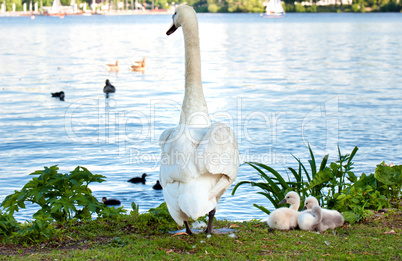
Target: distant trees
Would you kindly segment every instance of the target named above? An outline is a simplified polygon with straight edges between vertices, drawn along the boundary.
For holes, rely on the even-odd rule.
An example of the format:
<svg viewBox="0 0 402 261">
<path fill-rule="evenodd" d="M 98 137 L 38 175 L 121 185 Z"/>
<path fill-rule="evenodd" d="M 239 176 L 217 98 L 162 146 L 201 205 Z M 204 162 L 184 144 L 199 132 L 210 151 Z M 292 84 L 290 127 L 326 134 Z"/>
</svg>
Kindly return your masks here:
<svg viewBox="0 0 402 261">
<path fill-rule="evenodd" d="M 293 0 L 282 0 L 286 11 L 289 12 L 337 12 L 341 11 L 350 12 L 368 12 L 372 11 L 391 12 L 400 12 L 402 9 L 402 0 L 354 0 L 351 6 L 342 5 L 341 0 L 339 0 L 335 6 L 317 6 L 315 5 L 318 0 L 312 0 L 313 5 L 311 6 L 301 4 L 304 2 L 310 2 L 310 0 L 297 0 L 297 3 Z M 138 0 L 138 2 L 142 4 L 146 3 L 150 7 L 153 3 L 154 8 L 163 9 L 169 9 L 172 4 L 186 3 L 194 7 L 197 12 L 209 12 L 213 13 L 220 12 L 228 12 L 259 13 L 264 11 L 263 2 L 269 0 L 183 0 Z M 0 3 L 5 2 L 7 11 L 13 10 L 12 9 L 13 2 L 16 6 L 16 11 L 22 11 L 22 6 L 25 2 L 29 6 L 31 0 L 0 0 Z M 32 0 L 32 4 L 38 2 L 39 6 L 51 6 L 54 0 Z M 80 7 L 80 3 L 86 2 L 89 7 L 92 3 L 92 0 L 77 0 L 75 1 Z M 70 5 L 71 0 L 60 0 L 61 4 L 65 6 Z M 103 2 L 126 2 L 128 0 L 104 0 Z"/>
</svg>

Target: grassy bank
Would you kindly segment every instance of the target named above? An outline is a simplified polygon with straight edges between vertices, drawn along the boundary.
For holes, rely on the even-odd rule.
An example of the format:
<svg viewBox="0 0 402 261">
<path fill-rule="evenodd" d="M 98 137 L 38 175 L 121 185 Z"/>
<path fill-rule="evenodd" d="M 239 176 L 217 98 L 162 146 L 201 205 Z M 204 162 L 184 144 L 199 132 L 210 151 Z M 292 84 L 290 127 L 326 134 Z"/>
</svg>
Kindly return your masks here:
<svg viewBox="0 0 402 261">
<path fill-rule="evenodd" d="M 395 210 L 382 215 L 376 215 L 365 221 L 352 225 L 347 224 L 335 230 L 329 230 L 321 233 L 297 230 L 287 231 L 272 230 L 263 222 L 257 221 L 239 222 L 215 221 L 215 228 L 231 227 L 237 231 L 233 234 L 225 235 L 213 235 L 200 234 L 192 236 L 184 235 L 173 235 L 166 232 L 177 228 L 157 225 L 151 222 L 145 224 L 137 220 L 138 216 L 126 214 L 124 218 L 113 220 L 99 220 L 84 222 L 75 222 L 65 226 L 57 228 L 60 232 L 58 235 L 41 243 L 17 242 L 8 242 L 4 237 L 0 246 L 0 260 L 143 260 L 197 260 L 201 258 L 207 260 L 259 260 L 311 259 L 315 260 L 328 259 L 402 260 L 402 241 L 400 236 L 402 232 L 402 212 Z"/>
</svg>

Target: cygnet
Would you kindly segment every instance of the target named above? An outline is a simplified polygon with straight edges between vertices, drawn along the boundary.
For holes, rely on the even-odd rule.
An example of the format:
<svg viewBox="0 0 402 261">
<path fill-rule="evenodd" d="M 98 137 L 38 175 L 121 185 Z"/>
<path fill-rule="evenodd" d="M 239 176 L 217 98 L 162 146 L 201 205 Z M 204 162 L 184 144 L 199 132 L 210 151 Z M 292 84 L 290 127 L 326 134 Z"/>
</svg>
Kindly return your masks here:
<svg viewBox="0 0 402 261">
<path fill-rule="evenodd" d="M 344 221 L 342 214 L 335 210 L 330 210 L 319 207 L 318 201 L 315 197 L 311 196 L 306 199 L 303 210 L 304 208 L 307 211 L 311 211 L 315 208 L 315 213 L 310 213 L 310 216 L 306 215 L 310 212 L 300 214 L 298 220 L 298 224 L 301 229 L 306 230 L 312 230 L 312 229 L 308 229 L 311 224 L 313 219 L 311 215 L 315 216 L 320 215 L 320 223 L 317 222 L 313 229 L 318 231 L 324 231 L 328 229 L 333 229 L 343 225 Z"/>
<path fill-rule="evenodd" d="M 300 204 L 300 199 L 299 195 L 295 192 L 289 192 L 285 197 L 279 204 L 289 203 L 288 204 L 292 205 L 288 208 L 285 207 L 274 210 L 268 217 L 268 225 L 272 228 L 283 230 L 289 230 L 297 227 L 297 219 L 299 215 L 298 209 Z"/>
</svg>

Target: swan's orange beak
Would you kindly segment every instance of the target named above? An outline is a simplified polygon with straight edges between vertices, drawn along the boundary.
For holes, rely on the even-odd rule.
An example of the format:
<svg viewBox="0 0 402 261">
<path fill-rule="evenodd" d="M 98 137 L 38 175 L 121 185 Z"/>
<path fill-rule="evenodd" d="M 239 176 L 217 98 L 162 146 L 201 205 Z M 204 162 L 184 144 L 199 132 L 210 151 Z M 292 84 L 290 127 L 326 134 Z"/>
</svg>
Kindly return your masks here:
<svg viewBox="0 0 402 261">
<path fill-rule="evenodd" d="M 168 35 L 169 35 L 175 32 L 177 28 L 174 23 L 174 21 L 172 25 L 170 28 L 166 33 Z"/>
</svg>

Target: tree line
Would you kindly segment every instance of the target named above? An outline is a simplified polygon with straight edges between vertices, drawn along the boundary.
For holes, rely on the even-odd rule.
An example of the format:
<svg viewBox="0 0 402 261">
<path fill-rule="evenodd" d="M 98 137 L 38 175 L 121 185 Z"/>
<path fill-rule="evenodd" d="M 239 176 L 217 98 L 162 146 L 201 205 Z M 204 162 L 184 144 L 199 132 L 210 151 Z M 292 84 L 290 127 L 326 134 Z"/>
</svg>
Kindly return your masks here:
<svg viewBox="0 0 402 261">
<path fill-rule="evenodd" d="M 317 0 L 308 1 L 298 0 L 282 0 L 283 5 L 286 12 L 400 12 L 402 9 L 402 1 L 398 0 L 353 0 L 352 5 L 344 5 L 341 0 L 337 0 L 335 5 L 326 6 L 316 5 Z M 175 4 L 185 3 L 194 7 L 197 12 L 224 13 L 231 12 L 254 13 L 261 13 L 265 11 L 264 0 L 179 0 L 136 0 L 141 4 L 149 9 L 153 8 L 162 9 L 168 9 Z M 6 9 L 11 11 L 13 3 L 15 3 L 17 11 L 22 11 L 24 2 L 28 7 L 31 1 L 33 3 L 38 1 L 39 6 L 51 6 L 54 0 L 3 0 L 6 4 Z M 120 0 L 96 0 L 97 4 L 110 4 L 117 7 L 118 2 L 122 1 L 126 3 L 126 9 L 134 9 L 134 1 Z M 81 4 L 86 2 L 90 7 L 92 0 L 75 0 L 79 8 Z M 70 5 L 71 0 L 60 0 L 62 5 L 66 6 Z"/>
</svg>

